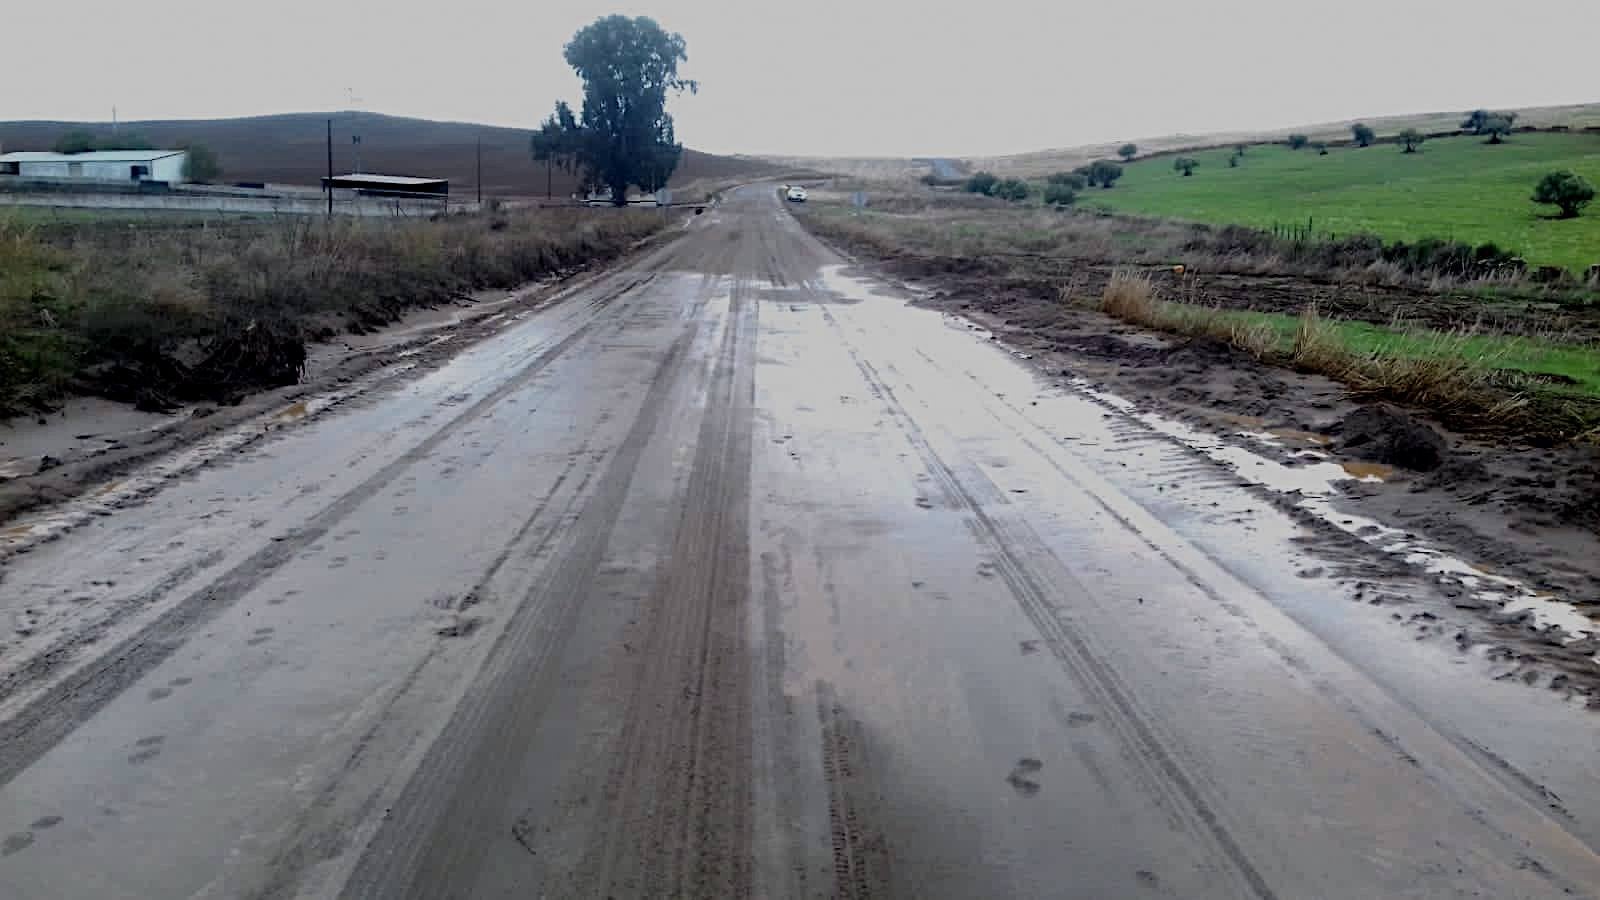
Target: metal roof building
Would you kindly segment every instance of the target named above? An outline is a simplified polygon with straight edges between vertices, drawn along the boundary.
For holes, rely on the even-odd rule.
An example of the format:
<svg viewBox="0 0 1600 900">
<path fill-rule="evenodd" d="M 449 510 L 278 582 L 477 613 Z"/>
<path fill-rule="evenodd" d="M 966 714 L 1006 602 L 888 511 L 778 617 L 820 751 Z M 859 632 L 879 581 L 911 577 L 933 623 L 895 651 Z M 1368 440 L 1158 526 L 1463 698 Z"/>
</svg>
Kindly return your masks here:
<svg viewBox="0 0 1600 900">
<path fill-rule="evenodd" d="M 108 150 L 67 154 L 42 151 L 20 151 L 0 155 L 0 174 L 31 178 L 74 179 L 125 182 L 160 181 L 177 184 L 183 181 L 187 152 L 183 150 Z"/>
<path fill-rule="evenodd" d="M 362 173 L 353 173 L 322 179 L 324 188 L 349 189 L 366 195 L 411 197 L 416 196 L 448 196 L 448 180 L 444 179 Z"/>
</svg>

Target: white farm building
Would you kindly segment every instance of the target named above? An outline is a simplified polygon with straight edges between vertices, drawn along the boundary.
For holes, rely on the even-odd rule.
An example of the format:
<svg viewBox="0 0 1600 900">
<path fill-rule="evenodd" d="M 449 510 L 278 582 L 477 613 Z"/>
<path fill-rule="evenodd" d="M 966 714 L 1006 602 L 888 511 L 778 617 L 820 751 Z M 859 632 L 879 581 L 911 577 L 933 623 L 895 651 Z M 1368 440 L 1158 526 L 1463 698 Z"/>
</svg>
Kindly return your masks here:
<svg viewBox="0 0 1600 900">
<path fill-rule="evenodd" d="M 23 151 L 0 154 L 0 176 L 116 182 L 126 183 L 152 181 L 176 184 L 183 182 L 187 152 L 183 150 L 107 150 L 68 154 L 38 151 Z"/>
</svg>

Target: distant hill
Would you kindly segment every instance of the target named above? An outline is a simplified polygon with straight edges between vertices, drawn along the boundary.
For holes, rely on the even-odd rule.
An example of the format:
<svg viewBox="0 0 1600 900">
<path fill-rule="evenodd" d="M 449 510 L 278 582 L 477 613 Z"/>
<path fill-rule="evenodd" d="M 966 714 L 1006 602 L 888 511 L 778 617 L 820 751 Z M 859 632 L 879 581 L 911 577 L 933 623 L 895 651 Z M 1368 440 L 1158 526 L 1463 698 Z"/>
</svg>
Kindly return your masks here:
<svg viewBox="0 0 1600 900">
<path fill-rule="evenodd" d="M 1313 141 L 1349 139 L 1349 126 L 1357 119 L 1269 130 L 1220 132 L 1204 134 L 1174 134 L 1156 137 L 1131 138 L 1143 154 L 1183 149 L 1282 140 L 1292 133 L 1304 133 Z M 986 170 L 1009 176 L 1030 177 L 1073 168 L 1098 159 L 1113 159 L 1120 141 L 985 157 L 969 157 L 960 161 L 973 170 Z M 932 158 L 773 157 L 764 157 L 775 164 L 870 179 L 894 180 L 920 177 L 932 171 Z M 1600 103 L 1518 108 L 1517 126 L 1549 127 L 1563 125 L 1576 129 L 1600 124 Z M 1426 133 L 1455 129 L 1466 115 L 1466 111 L 1443 111 L 1397 116 L 1373 117 L 1363 120 L 1384 137 L 1412 127 Z"/>
<path fill-rule="evenodd" d="M 467 195 L 475 186 L 476 141 L 482 140 L 484 192 L 501 197 L 543 196 L 547 187 L 545 166 L 529 158 L 529 130 L 361 113 L 304 113 L 228 119 L 123 122 L 118 127 L 123 134 L 137 134 L 164 148 L 192 140 L 210 146 L 225 169 L 221 181 L 255 181 L 284 184 L 317 185 L 326 171 L 326 121 L 333 118 L 335 171 L 348 172 L 354 168 L 352 128 L 360 133 L 362 168 L 368 172 L 448 178 L 454 195 Z M 686 148 L 673 184 L 775 173 L 772 164 L 756 159 L 711 155 Z M 0 146 L 5 150 L 48 150 L 65 131 L 85 130 L 104 135 L 112 133 L 110 123 L 18 121 L 0 123 Z M 575 178 L 556 170 L 551 183 L 556 196 L 566 196 L 575 188 Z"/>
</svg>

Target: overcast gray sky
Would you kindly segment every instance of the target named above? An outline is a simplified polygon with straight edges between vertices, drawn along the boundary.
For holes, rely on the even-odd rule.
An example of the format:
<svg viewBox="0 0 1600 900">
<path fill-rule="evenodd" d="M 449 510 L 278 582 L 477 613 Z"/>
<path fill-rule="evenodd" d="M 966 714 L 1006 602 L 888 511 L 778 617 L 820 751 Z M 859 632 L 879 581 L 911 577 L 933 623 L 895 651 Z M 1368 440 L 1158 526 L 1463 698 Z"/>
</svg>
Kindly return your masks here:
<svg viewBox="0 0 1600 900">
<path fill-rule="evenodd" d="M 999 0 L 955 6 L 907 0 L 664 0 L 615 6 L 575 0 L 453 0 L 443 3 L 301 0 L 243 4 L 202 0 L 78 0 L 72 3 L 19 0 L 3 16 L 6 87 L 0 94 L 0 118 L 108 119 L 114 104 L 123 119 L 215 117 L 348 108 L 351 87 L 364 110 L 527 127 L 546 114 L 557 97 L 578 98 L 578 86 L 560 55 L 572 32 L 603 13 L 649 14 L 688 41 L 687 75 L 703 81 L 701 94 L 674 102 L 680 140 L 716 152 L 852 155 L 983 155 L 1183 132 L 1276 127 L 1386 113 L 1600 101 L 1600 0 L 1525 0 L 1507 5 L 1470 0 L 1156 0 L 1128 4 Z"/>
</svg>

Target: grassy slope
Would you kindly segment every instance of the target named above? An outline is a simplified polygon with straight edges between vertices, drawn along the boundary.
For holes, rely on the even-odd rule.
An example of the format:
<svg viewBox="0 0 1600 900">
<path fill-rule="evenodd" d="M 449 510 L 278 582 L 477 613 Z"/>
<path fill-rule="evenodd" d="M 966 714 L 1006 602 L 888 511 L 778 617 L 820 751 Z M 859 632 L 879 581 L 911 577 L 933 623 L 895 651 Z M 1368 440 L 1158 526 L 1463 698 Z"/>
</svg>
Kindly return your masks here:
<svg viewBox="0 0 1600 900">
<path fill-rule="evenodd" d="M 1312 140 L 1337 141 L 1349 139 L 1349 120 L 1266 130 L 1241 130 L 1196 134 L 1174 134 L 1129 138 L 1145 153 L 1169 151 L 1191 147 L 1209 147 L 1283 140 L 1290 133 L 1307 134 Z M 1003 175 L 1029 178 L 1076 167 L 1098 159 L 1112 158 L 1123 140 L 1002 155 L 969 157 L 963 161 L 973 170 L 985 169 Z M 831 157 L 765 157 L 778 165 L 880 180 L 903 180 L 919 178 L 930 171 L 927 158 L 893 157 L 867 158 Z M 1518 108 L 1518 124 L 1538 127 L 1565 126 L 1575 129 L 1600 125 L 1600 103 Z M 1456 129 L 1467 114 L 1463 111 L 1439 111 L 1396 116 L 1372 117 L 1364 119 L 1380 136 L 1390 136 L 1409 127 L 1428 133 Z M 941 148 L 931 147 L 928 152 L 937 153 Z"/>
<path fill-rule="evenodd" d="M 1481 138 L 1461 137 L 1429 141 L 1415 154 L 1402 154 L 1396 145 L 1382 144 L 1363 149 L 1335 148 L 1326 156 L 1274 146 L 1252 147 L 1239 168 L 1227 167 L 1228 149 L 1192 154 L 1202 164 L 1193 177 L 1180 177 L 1167 157 L 1132 163 L 1115 189 L 1085 193 L 1083 202 L 1119 211 L 1197 221 L 1262 226 L 1314 223 L 1315 231 L 1342 234 L 1367 230 L 1388 239 L 1444 238 L 1476 243 L 1490 241 L 1521 252 L 1533 264 L 1563 265 L 1579 271 L 1600 261 L 1600 210 L 1592 208 L 1578 220 L 1558 221 L 1545 217 L 1554 210 L 1528 200 L 1540 175 L 1556 169 L 1571 169 L 1600 185 L 1600 134 L 1519 134 L 1503 145 L 1487 146 Z"/>
<path fill-rule="evenodd" d="M 192 139 L 215 150 L 224 169 L 222 180 L 317 185 L 326 171 L 326 122 L 333 118 L 335 169 L 341 171 L 353 170 L 352 127 L 362 134 L 362 168 L 372 172 L 446 177 L 452 182 L 452 192 L 467 197 L 475 184 L 477 143 L 481 138 L 485 192 L 502 197 L 542 196 L 546 189 L 546 168 L 530 159 L 528 130 L 360 113 L 306 113 L 229 119 L 128 122 L 121 124 L 122 133 L 142 135 L 158 145 L 173 145 Z M 109 134 L 110 126 L 102 123 L 38 122 L 0 122 L 0 143 L 7 151 L 49 149 L 60 135 L 75 128 Z M 673 184 L 776 171 L 768 164 L 754 159 L 717 156 L 686 149 Z M 574 177 L 555 170 L 552 181 L 555 195 L 567 196 L 575 187 Z"/>
</svg>

